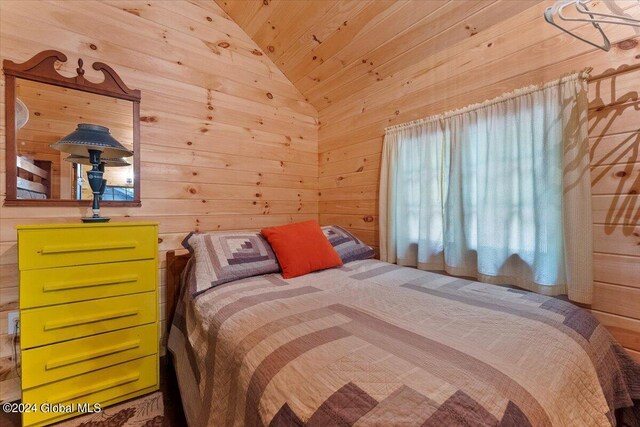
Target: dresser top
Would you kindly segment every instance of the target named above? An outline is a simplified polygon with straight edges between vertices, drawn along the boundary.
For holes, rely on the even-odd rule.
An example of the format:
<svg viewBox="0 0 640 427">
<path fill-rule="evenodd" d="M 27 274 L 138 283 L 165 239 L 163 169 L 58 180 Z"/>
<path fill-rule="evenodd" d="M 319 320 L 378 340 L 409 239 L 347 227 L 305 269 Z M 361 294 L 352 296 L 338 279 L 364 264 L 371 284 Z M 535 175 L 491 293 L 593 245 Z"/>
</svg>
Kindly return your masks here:
<svg viewBox="0 0 640 427">
<path fill-rule="evenodd" d="M 128 227 L 149 226 L 157 226 L 159 222 L 114 222 L 112 223 L 56 223 L 40 224 L 20 225 L 16 226 L 16 230 L 26 230 L 49 229 L 90 228 Z"/>
</svg>

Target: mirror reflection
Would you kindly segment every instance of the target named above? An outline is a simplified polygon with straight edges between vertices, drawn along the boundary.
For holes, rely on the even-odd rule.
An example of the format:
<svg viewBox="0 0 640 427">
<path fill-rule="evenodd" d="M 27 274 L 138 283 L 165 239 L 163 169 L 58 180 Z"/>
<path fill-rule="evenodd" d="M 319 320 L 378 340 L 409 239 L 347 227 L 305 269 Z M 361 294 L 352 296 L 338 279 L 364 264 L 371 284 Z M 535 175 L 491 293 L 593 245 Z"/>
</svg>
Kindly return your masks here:
<svg viewBox="0 0 640 427">
<path fill-rule="evenodd" d="M 17 199 L 42 199 L 91 200 L 93 196 L 87 177 L 87 170 L 91 170 L 91 165 L 73 162 L 68 153 L 57 151 L 49 146 L 75 130 L 79 123 L 90 123 L 107 127 L 114 138 L 127 149 L 133 150 L 133 102 L 129 101 L 17 78 L 16 83 L 16 123 L 18 127 L 16 134 L 17 150 Z M 135 201 L 133 157 L 126 159 L 129 165 L 117 167 L 106 166 L 104 176 L 107 181 L 101 200 L 108 201 Z"/>
</svg>

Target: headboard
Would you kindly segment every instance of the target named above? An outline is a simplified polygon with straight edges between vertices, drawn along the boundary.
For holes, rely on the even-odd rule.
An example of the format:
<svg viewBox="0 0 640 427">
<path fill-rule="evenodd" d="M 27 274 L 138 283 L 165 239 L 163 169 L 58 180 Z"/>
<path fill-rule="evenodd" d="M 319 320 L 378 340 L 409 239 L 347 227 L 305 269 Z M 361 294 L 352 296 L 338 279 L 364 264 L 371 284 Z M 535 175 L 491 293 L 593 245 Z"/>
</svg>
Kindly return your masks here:
<svg viewBox="0 0 640 427">
<path fill-rule="evenodd" d="M 176 250 L 171 250 L 166 252 L 166 297 L 165 318 L 167 331 L 171 330 L 171 325 L 180 293 L 181 281 L 181 275 L 191 256 L 189 252 L 182 254 L 176 254 Z"/>
<path fill-rule="evenodd" d="M 18 198 L 25 199 L 51 199 L 51 189 L 50 180 L 52 165 L 52 161 L 36 160 L 30 160 L 24 157 L 18 156 L 16 159 L 16 164 L 17 174 L 16 183 Z"/>
</svg>

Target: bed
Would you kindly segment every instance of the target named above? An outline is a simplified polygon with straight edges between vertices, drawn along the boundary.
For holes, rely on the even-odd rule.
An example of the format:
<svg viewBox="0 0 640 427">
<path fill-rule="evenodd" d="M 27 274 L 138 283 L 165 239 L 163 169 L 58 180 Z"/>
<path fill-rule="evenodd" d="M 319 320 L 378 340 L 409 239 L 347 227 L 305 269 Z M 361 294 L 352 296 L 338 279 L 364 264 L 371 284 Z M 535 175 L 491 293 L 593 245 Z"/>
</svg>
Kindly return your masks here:
<svg viewBox="0 0 640 427">
<path fill-rule="evenodd" d="M 21 156 L 17 156 L 16 161 L 17 175 L 16 182 L 18 199 L 46 199 L 51 198 L 51 191 L 50 180 L 52 169 L 52 161 L 32 160 L 26 157 Z"/>
<path fill-rule="evenodd" d="M 223 284 L 197 294 L 190 293 L 196 279 L 193 259 L 169 252 L 167 268 L 167 315 L 173 319 L 168 345 L 174 361 L 185 413 L 190 426 L 577 426 L 640 425 L 640 365 L 633 360 L 598 321 L 586 311 L 560 299 L 399 266 L 371 259 L 348 262 L 344 266 L 285 280 L 280 274 L 258 276 Z"/>
</svg>

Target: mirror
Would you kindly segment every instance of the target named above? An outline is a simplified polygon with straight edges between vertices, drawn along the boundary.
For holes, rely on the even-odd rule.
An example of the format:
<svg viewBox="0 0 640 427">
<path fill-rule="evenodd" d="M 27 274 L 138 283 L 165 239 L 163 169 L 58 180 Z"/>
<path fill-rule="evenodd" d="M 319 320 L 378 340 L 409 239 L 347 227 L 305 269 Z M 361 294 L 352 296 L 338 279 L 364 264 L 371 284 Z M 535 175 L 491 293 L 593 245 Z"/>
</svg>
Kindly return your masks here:
<svg viewBox="0 0 640 427">
<path fill-rule="evenodd" d="M 114 138 L 127 149 L 133 151 L 134 156 L 123 159 L 107 159 L 104 176 L 107 181 L 101 200 L 101 206 L 139 206 L 139 112 L 140 92 L 128 88 L 111 68 L 101 63 L 94 63 L 92 68 L 103 72 L 105 79 L 100 83 L 94 83 L 84 78 L 83 60 L 78 61 L 77 76 L 72 78 L 62 76 L 56 71 L 60 64 L 66 62 L 66 56 L 56 51 L 44 51 L 22 65 L 5 60 L 4 67 L 6 85 L 7 151 L 6 159 L 7 183 L 5 205 L 26 205 L 47 206 L 68 205 L 89 206 L 93 197 L 86 173 L 92 166 L 50 146 L 75 130 L 79 123 L 88 123 L 107 127 Z"/>
<path fill-rule="evenodd" d="M 17 174 L 17 199 L 47 198 L 58 199 L 91 200 L 93 196 L 85 174 L 92 166 L 66 161 L 70 155 L 49 147 L 76 129 L 77 123 L 91 123 L 107 127 L 114 138 L 128 149 L 133 151 L 133 110 L 131 101 L 109 97 L 22 79 L 16 79 L 16 93 L 17 105 L 23 104 L 28 118 L 23 126 L 18 128 L 16 136 Z M 104 177 L 107 181 L 107 188 L 101 200 L 133 201 L 133 165 L 123 167 L 106 167 Z M 27 169 L 27 162 L 36 166 L 48 173 L 48 179 L 44 180 L 33 178 L 33 170 Z M 34 191 L 35 187 L 28 184 L 36 180 L 44 185 L 43 192 Z"/>
</svg>

